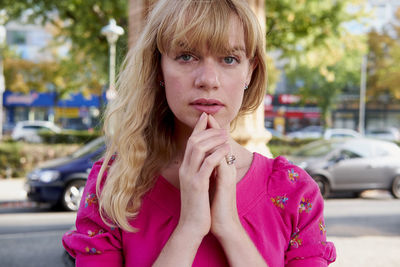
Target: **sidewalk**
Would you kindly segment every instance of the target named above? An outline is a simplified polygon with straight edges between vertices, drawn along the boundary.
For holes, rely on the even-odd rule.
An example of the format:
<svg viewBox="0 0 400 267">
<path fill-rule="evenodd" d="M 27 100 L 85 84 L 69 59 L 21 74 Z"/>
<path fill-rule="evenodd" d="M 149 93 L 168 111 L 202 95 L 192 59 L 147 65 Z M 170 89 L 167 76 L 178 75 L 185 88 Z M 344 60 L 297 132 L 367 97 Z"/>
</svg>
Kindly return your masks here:
<svg viewBox="0 0 400 267">
<path fill-rule="evenodd" d="M 31 207 L 35 205 L 35 204 L 27 200 L 26 192 L 24 189 L 25 178 L 14 178 L 10 179 L 0 179 L 0 208 L 27 207 Z"/>
</svg>

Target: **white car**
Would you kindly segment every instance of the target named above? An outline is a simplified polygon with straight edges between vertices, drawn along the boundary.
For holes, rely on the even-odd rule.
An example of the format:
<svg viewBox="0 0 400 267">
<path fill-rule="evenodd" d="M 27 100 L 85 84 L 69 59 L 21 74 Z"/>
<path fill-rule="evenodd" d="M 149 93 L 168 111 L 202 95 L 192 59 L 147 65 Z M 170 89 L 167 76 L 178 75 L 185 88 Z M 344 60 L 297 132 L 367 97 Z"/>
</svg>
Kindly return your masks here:
<svg viewBox="0 0 400 267">
<path fill-rule="evenodd" d="M 57 133 L 61 132 L 61 128 L 60 128 L 53 123 L 49 121 L 20 121 L 22 122 L 17 122 L 17 123 L 12 132 L 11 136 L 13 140 L 18 141 L 23 141 L 35 143 L 39 143 L 42 142 L 42 138 L 40 137 L 38 133 L 43 130 L 50 131 L 56 133 Z"/>
<path fill-rule="evenodd" d="M 329 129 L 326 129 L 324 133 L 323 138 L 327 140 L 331 139 L 340 138 L 361 138 L 362 136 L 361 134 L 351 129 L 339 128 L 333 128 Z"/>
<path fill-rule="evenodd" d="M 391 127 L 387 128 L 381 129 L 376 129 L 368 130 L 366 134 L 367 137 L 396 142 L 400 142 L 400 132 L 397 128 Z"/>
</svg>

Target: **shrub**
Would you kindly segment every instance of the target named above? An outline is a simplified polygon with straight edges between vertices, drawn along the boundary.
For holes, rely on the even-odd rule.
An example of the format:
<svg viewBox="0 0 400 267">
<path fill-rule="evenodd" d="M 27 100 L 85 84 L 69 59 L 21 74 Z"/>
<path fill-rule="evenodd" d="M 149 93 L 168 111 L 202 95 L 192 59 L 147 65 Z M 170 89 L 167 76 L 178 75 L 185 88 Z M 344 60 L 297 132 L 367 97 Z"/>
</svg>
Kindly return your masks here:
<svg viewBox="0 0 400 267">
<path fill-rule="evenodd" d="M 41 137 L 43 141 L 43 143 L 52 144 L 83 144 L 95 139 L 101 135 L 101 132 L 97 131 L 85 131 L 69 130 L 65 130 L 60 133 L 55 133 L 48 131 L 42 131 L 38 133 Z"/>
</svg>

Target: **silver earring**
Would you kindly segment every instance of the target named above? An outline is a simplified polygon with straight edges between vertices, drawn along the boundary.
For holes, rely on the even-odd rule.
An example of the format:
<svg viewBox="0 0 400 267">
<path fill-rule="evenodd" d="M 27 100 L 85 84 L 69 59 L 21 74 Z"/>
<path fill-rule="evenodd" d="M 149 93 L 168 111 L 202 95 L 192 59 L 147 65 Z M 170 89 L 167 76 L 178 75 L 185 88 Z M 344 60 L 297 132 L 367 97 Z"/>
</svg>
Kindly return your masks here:
<svg viewBox="0 0 400 267">
<path fill-rule="evenodd" d="M 245 85 L 244 90 L 247 90 L 249 87 L 246 82 Z"/>
<path fill-rule="evenodd" d="M 164 81 L 160 81 L 159 83 L 161 87 L 165 87 L 165 85 Z"/>
</svg>

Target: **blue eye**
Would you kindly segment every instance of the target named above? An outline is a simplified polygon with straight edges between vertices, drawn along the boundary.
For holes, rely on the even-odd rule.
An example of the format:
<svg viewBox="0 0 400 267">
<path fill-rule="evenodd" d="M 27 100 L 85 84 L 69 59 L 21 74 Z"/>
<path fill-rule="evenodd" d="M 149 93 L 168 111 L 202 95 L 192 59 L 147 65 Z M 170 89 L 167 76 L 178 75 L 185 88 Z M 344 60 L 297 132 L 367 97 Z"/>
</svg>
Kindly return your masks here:
<svg viewBox="0 0 400 267">
<path fill-rule="evenodd" d="M 237 63 L 237 59 L 233 57 L 229 56 L 230 57 L 226 57 L 223 59 L 226 64 L 232 65 L 236 60 Z"/>
<path fill-rule="evenodd" d="M 188 54 L 184 54 L 178 57 L 184 61 L 190 61 L 192 58 L 192 56 Z"/>
</svg>

